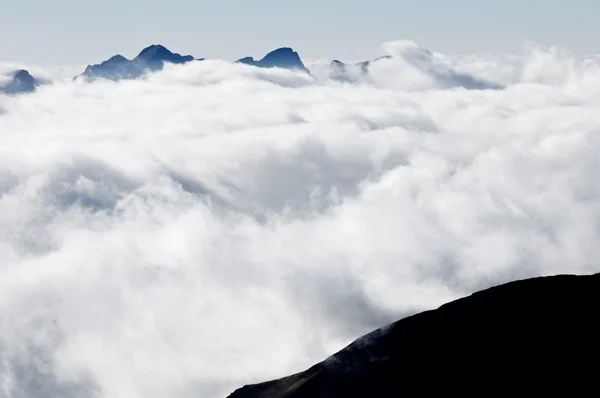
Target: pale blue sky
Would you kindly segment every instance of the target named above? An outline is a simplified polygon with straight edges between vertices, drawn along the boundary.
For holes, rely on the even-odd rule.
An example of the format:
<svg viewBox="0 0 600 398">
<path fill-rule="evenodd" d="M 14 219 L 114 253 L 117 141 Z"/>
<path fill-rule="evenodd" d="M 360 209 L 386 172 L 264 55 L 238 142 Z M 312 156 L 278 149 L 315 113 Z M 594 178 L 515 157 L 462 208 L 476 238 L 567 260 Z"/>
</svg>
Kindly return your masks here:
<svg viewBox="0 0 600 398">
<path fill-rule="evenodd" d="M 39 64 L 82 64 L 99 62 L 118 52 L 130 58 L 148 44 L 163 44 L 174 51 L 198 57 L 236 59 L 248 55 L 258 57 L 279 46 L 292 46 L 304 58 L 323 57 L 345 59 L 363 59 L 376 55 L 380 42 L 395 39 L 411 39 L 435 51 L 454 53 L 519 51 L 524 40 L 534 41 L 542 45 L 561 45 L 578 54 L 600 53 L 600 0 L 361 0 L 332 1 L 328 0 L 280 1 L 270 0 L 222 0 L 212 1 L 190 0 L 105 0 L 92 2 L 84 0 L 0 0 L 0 61 L 14 61 Z"/>
</svg>

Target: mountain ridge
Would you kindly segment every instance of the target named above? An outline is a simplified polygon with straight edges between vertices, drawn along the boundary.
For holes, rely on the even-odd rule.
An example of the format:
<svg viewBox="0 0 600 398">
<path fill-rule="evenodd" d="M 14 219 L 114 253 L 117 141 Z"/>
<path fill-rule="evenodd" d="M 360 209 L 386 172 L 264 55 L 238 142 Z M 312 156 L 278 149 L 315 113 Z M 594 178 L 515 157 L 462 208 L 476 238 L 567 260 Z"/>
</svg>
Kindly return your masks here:
<svg viewBox="0 0 600 398">
<path fill-rule="evenodd" d="M 192 62 L 204 61 L 205 59 L 173 52 L 161 44 L 153 44 L 144 48 L 133 58 L 129 59 L 121 54 L 116 54 L 99 63 L 87 65 L 82 73 L 72 78 L 74 81 L 81 80 L 91 82 L 98 79 L 103 79 L 115 81 L 136 79 L 144 77 L 148 74 L 162 70 L 167 63 L 176 64 L 186 64 Z M 452 67 L 439 62 L 434 62 L 434 57 L 428 51 L 417 48 L 412 50 L 416 55 L 409 52 L 409 56 L 403 63 L 422 70 L 430 79 L 441 87 L 462 87 L 468 89 L 502 89 L 502 86 L 479 79 L 473 76 L 455 71 Z M 372 72 L 371 67 L 373 63 L 392 58 L 391 54 L 352 64 L 346 63 L 336 59 L 330 62 L 326 74 L 329 79 L 343 83 L 357 83 L 363 81 L 371 82 L 378 74 L 387 73 L 385 69 L 391 66 L 382 64 L 384 69 Z M 264 57 L 258 60 L 249 55 L 232 62 L 260 68 L 280 68 L 304 72 L 311 76 L 316 77 L 305 64 L 299 54 L 290 47 L 281 47 L 267 53 Z M 0 92 L 4 93 L 21 94 L 33 92 L 42 83 L 34 79 L 34 83 L 26 84 L 19 81 L 0 87 Z M 433 65 L 426 65 L 431 61 Z"/>
<path fill-rule="evenodd" d="M 140 51 L 136 57 L 130 60 L 119 53 L 98 64 L 88 65 L 81 76 L 90 80 L 101 78 L 112 80 L 131 79 L 135 79 L 140 77 L 149 72 L 155 72 L 163 69 L 165 63 L 182 64 L 190 62 L 203 60 L 203 58 L 195 58 L 190 55 L 183 55 L 172 52 L 162 45 L 158 44 L 153 44 Z"/>
<path fill-rule="evenodd" d="M 359 397 L 388 398 L 400 396 L 432 396 L 454 393 L 475 396 L 493 385 L 495 391 L 527 391 L 533 393 L 564 391 L 585 391 L 595 385 L 595 368 L 586 366 L 589 359 L 600 356 L 600 326 L 594 315 L 598 313 L 600 300 L 600 274 L 586 276 L 562 275 L 534 278 L 511 282 L 480 291 L 430 310 L 406 317 L 363 336 L 331 356 L 302 372 L 278 379 L 242 387 L 230 394 L 227 398 L 346 398 Z M 532 369 L 545 376 L 543 383 L 528 377 Z"/>
</svg>

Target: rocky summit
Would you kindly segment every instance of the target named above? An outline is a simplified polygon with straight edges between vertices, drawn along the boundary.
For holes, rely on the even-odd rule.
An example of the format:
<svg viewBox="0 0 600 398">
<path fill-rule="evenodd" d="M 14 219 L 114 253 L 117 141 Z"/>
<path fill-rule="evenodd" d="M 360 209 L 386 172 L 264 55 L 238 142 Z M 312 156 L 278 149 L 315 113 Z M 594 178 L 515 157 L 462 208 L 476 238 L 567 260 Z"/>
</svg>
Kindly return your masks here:
<svg viewBox="0 0 600 398">
<path fill-rule="evenodd" d="M 282 47 L 270 52 L 261 59 L 257 61 L 252 57 L 245 57 L 238 60 L 236 62 L 264 68 L 271 68 L 275 67 L 287 69 L 298 70 L 309 72 L 302 61 L 298 53 L 291 48 L 287 47 Z"/>
<path fill-rule="evenodd" d="M 586 276 L 563 275 L 516 281 L 484 290 L 429 311 L 410 316 L 362 337 L 339 352 L 303 372 L 276 380 L 242 387 L 228 398 L 369 398 L 505 395 L 524 396 L 543 396 L 550 394 L 569 396 L 587 396 L 597 390 L 597 367 L 600 350 L 600 274 Z"/>
</svg>

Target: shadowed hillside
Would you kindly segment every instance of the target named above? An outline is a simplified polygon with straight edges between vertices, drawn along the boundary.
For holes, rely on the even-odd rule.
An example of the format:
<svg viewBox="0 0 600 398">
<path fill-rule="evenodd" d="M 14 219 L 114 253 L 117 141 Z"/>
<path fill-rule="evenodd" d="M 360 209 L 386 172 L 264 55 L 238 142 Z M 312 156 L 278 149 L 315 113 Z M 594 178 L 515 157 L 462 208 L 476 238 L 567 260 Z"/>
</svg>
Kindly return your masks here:
<svg viewBox="0 0 600 398">
<path fill-rule="evenodd" d="M 229 398 L 316 398 L 381 397 L 461 395 L 487 396 L 491 393 L 540 394 L 567 392 L 569 396 L 578 396 L 588 389 L 592 391 L 597 384 L 596 377 L 599 348 L 600 324 L 598 320 L 600 305 L 600 273 L 592 276 L 574 276 L 566 275 L 538 278 L 514 282 L 488 289 L 444 305 L 437 309 L 408 317 L 362 337 L 333 356 L 301 373 L 273 381 L 244 387 L 231 394 Z"/>
</svg>

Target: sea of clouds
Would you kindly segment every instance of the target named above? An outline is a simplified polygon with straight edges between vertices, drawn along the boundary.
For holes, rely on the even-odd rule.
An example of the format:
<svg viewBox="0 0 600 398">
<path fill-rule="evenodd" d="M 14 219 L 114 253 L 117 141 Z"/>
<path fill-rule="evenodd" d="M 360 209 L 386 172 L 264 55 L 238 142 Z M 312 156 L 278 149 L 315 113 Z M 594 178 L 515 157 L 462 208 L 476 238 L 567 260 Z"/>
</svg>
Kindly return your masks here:
<svg viewBox="0 0 600 398">
<path fill-rule="evenodd" d="M 220 61 L 205 61 L 172 67 L 137 81 L 83 83 L 65 76 L 29 95 L 0 97 L 0 398 L 165 398 L 224 398 L 237 387 L 303 370 L 364 334 L 391 321 L 499 283 L 529 276 L 600 271 L 600 122 L 600 61 L 594 57 L 578 58 L 561 49 L 527 46 L 521 54 L 483 54 L 459 57 L 433 53 L 411 42 L 390 42 L 381 51 L 394 57 L 373 62 L 369 76 L 356 75 L 354 84 L 329 80 L 324 63 L 310 62 L 314 76 L 283 70 L 268 70 Z M 44 77 L 55 77 L 68 69 L 47 70 Z"/>
</svg>

